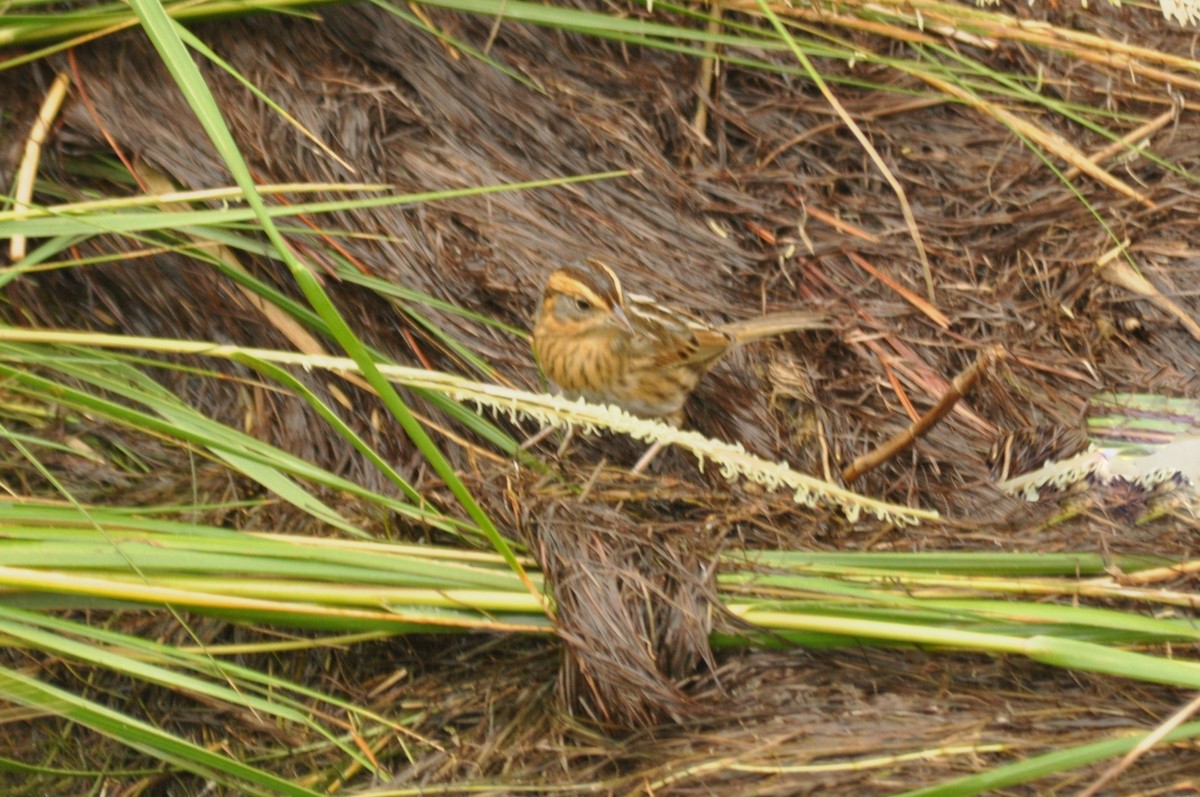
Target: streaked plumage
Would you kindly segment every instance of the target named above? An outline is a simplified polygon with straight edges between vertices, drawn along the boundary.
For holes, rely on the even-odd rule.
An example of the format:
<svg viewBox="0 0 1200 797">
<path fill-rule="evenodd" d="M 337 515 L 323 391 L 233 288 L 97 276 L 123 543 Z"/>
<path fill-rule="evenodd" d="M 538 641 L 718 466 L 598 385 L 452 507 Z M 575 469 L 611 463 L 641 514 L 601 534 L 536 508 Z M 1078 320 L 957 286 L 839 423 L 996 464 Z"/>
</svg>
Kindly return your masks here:
<svg viewBox="0 0 1200 797">
<path fill-rule="evenodd" d="M 801 312 L 778 313 L 714 327 L 649 297 L 624 293 L 617 275 L 604 263 L 589 261 L 583 264 L 561 268 L 550 274 L 536 316 L 532 347 L 546 377 L 567 395 L 601 403 L 612 403 L 642 417 L 662 418 L 677 425 L 682 419 L 682 407 L 701 377 L 733 346 L 767 336 L 827 326 L 819 315 Z"/>
</svg>

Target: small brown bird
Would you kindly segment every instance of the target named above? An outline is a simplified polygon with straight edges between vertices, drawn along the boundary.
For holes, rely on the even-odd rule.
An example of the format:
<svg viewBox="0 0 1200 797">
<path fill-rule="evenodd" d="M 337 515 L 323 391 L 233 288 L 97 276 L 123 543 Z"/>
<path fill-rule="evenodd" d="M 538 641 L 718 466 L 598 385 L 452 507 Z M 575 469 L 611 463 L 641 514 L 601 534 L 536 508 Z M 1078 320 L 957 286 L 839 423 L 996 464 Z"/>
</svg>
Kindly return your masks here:
<svg viewBox="0 0 1200 797">
<path fill-rule="evenodd" d="M 536 317 L 531 345 L 546 377 L 565 394 L 592 402 L 614 404 L 640 417 L 658 418 L 677 426 L 682 422 L 684 403 L 701 378 L 729 349 L 756 339 L 792 331 L 829 327 L 823 315 L 806 312 L 783 312 L 717 326 L 708 325 L 682 311 L 648 297 L 624 293 L 617 275 L 606 265 L 595 260 L 558 269 L 548 277 Z"/>
</svg>

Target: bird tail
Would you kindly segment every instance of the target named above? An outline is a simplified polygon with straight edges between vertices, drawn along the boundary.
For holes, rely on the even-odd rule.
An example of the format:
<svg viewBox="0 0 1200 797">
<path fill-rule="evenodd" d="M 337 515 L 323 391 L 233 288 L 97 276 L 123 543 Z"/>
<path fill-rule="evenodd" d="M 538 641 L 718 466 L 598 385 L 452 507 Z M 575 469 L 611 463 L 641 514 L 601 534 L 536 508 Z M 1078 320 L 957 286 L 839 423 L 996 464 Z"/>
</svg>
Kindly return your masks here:
<svg viewBox="0 0 1200 797">
<path fill-rule="evenodd" d="M 763 316 L 734 322 L 722 325 L 720 330 L 732 336 L 736 344 L 794 331 L 824 329 L 830 329 L 832 325 L 828 316 L 819 312 L 792 311 L 767 314 Z"/>
</svg>

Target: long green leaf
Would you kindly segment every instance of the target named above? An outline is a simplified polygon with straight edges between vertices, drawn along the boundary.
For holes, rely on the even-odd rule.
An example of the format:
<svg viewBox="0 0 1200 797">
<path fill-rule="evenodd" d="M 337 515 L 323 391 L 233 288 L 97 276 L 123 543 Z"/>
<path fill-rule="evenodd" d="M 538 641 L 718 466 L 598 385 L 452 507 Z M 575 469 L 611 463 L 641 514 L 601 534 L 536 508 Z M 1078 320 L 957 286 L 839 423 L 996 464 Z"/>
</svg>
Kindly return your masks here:
<svg viewBox="0 0 1200 797">
<path fill-rule="evenodd" d="M 1007 765 L 997 766 L 980 773 L 937 785 L 904 792 L 894 797 L 963 797 L 992 792 L 998 789 L 1029 783 L 1043 777 L 1127 754 L 1137 748 L 1143 741 L 1146 734 L 1102 741 L 1045 754 Z M 1169 743 L 1193 740 L 1200 736 L 1200 721 L 1180 726 L 1164 736 L 1162 742 Z"/>
<path fill-rule="evenodd" d="M 354 334 L 306 264 L 299 260 L 277 230 L 215 101 L 191 59 L 176 29 L 177 25 L 154 0 L 131 0 L 131 5 L 174 79 L 239 185 L 264 231 L 285 261 L 305 297 L 329 327 L 330 333 L 354 360 L 386 406 L 492 545 L 527 583 L 532 594 L 541 597 L 508 543 L 470 493 L 451 465 L 401 399 L 395 389 L 379 370 L 374 359 Z"/>
<path fill-rule="evenodd" d="M 257 795 L 287 795 L 291 797 L 322 797 L 318 793 L 168 733 L 134 717 L 116 711 L 57 687 L 46 684 L 18 671 L 0 667 L 0 696 L 6 701 L 44 711 L 82 725 L 175 767 L 238 789 L 243 793 Z"/>
<path fill-rule="evenodd" d="M 307 493 L 294 491 L 288 475 L 308 479 L 347 493 L 365 498 L 415 520 L 455 533 L 461 530 L 460 522 L 438 517 L 431 508 L 419 507 L 370 491 L 270 445 L 218 423 L 182 403 L 159 385 L 130 369 L 118 373 L 112 370 L 99 371 L 85 363 L 47 356 L 44 349 L 6 346 L 0 348 L 31 364 L 40 362 L 43 367 L 53 366 L 65 373 L 154 408 L 153 415 L 34 374 L 28 368 L 11 366 L 0 361 L 0 375 L 11 378 L 10 389 L 83 412 L 96 413 L 117 422 L 211 450 L 235 466 L 252 466 L 246 475 L 265 480 L 264 486 L 284 496 L 299 499 L 303 507 L 319 510 L 322 504 Z M 319 516 L 355 536 L 368 537 L 360 528 L 339 519 L 337 513 L 329 510 Z M 104 354 L 89 354 L 91 361 L 107 364 Z"/>
</svg>

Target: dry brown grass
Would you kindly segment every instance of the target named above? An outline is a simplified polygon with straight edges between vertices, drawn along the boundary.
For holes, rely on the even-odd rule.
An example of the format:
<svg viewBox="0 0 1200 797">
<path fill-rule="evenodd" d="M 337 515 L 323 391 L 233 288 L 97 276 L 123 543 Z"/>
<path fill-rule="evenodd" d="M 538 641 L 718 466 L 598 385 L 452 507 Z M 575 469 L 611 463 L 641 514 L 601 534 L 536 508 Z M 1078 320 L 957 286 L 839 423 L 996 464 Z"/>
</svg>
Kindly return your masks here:
<svg viewBox="0 0 1200 797">
<path fill-rule="evenodd" d="M 864 493 L 938 509 L 948 524 L 914 533 L 796 506 L 789 497 L 729 484 L 674 453 L 660 458 L 648 483 L 626 474 L 639 450 L 623 439 L 577 441 L 560 466 L 568 484 L 588 484 L 586 496 L 453 443 L 446 450 L 497 524 L 530 544 L 558 592 L 560 641 L 417 638 L 274 662 L 291 674 L 385 711 L 419 712 L 422 740 L 375 749 L 400 788 L 531 787 L 622 794 L 873 794 L 900 791 L 1117 728 L 1151 728 L 1178 703 L 1170 691 L 1071 674 L 1026 662 L 892 650 L 711 653 L 709 631 L 734 628 L 710 603 L 712 556 L 723 548 L 1066 550 L 1197 555 L 1193 522 L 1174 516 L 1135 526 L 1139 495 L 1096 489 L 1065 523 L 1053 501 L 1031 506 L 996 492 L 988 452 L 1005 435 L 1024 435 L 1026 458 L 1074 453 L 1088 396 L 1103 389 L 1199 395 L 1200 344 L 1167 312 L 1100 278 L 1094 263 L 1115 245 L 1081 200 L 992 115 L 926 92 L 927 81 L 882 66 L 819 61 L 822 72 L 878 82 L 896 92 L 836 86 L 836 92 L 904 186 L 928 252 L 943 326 L 876 273 L 921 295 L 923 275 L 895 197 L 805 79 L 727 67 L 716 75 L 705 142 L 694 131 L 698 65 L 686 57 L 503 23 L 490 52 L 546 90 L 539 94 L 370 7 L 323 9 L 321 22 L 275 16 L 206 23 L 197 32 L 357 169 L 350 175 L 214 68 L 205 72 L 259 181 L 379 180 L 412 192 L 628 168 L 635 176 L 583 186 L 339 214 L 314 223 L 389 238 L 341 238 L 337 245 L 365 271 L 524 328 L 549 268 L 592 255 L 617 266 L 630 289 L 666 295 L 715 320 L 798 306 L 823 307 L 837 329 L 739 351 L 703 383 L 688 412 L 692 426 L 822 476 L 907 426 L 982 349 L 1002 343 L 1013 355 L 917 446 L 854 485 Z M 1200 276 L 1197 87 L 1179 79 L 1182 108 L 1148 69 L 1184 72 L 1172 61 L 1096 63 L 993 30 L 995 49 L 954 45 L 1006 72 L 1042 75 L 1046 94 L 1122 114 L 1107 123 L 1120 135 L 1173 111 L 1147 148 L 1186 175 L 1142 159 L 1101 161 L 1135 196 L 1084 176 L 1075 185 L 1157 287 L 1194 317 Z M 27 279 L 10 286 L 4 313 L 16 322 L 288 347 L 287 336 L 213 270 L 173 254 Z M 45 173 L 78 191 L 98 183 L 65 167 L 115 145 L 191 189 L 229 183 L 223 168 L 146 41 L 129 33 L 77 51 L 79 91 L 54 135 Z M 214 416 L 374 488 L 391 487 L 300 403 L 249 384 L 174 374 L 172 387 Z M 58 474 L 81 499 L 153 504 L 176 494 L 244 498 L 251 487 L 173 459 L 152 441 L 122 440 L 153 466 L 144 478 L 98 468 Z M 454 358 L 372 293 L 330 281 L 329 287 L 362 336 L 402 361 L 456 369 Z M 247 751 L 312 740 L 283 738 L 252 716 L 213 716 L 150 686 L 131 698 L 183 734 Z M 1049 11 L 1017 4 L 1007 10 L 1020 18 L 1047 14 L 1080 30 L 1186 58 L 1194 37 L 1137 8 Z M 4 730 L 4 746 L 28 761 L 42 750 L 73 749 L 79 766 L 147 764 L 76 729 L 64 743 L 54 720 L 20 720 Z M 432 500 L 453 504 L 396 427 L 378 419 L 373 398 L 343 383 L 350 420 Z M 436 322 L 490 362 L 503 380 L 531 389 L 539 383 L 524 340 L 445 313 Z M 0 89 L 0 133 L 12 141 L 62 59 L 25 68 Z M 1143 760 L 1122 780 L 1120 793 L 1147 792 L 1200 776 L 1194 752 L 1167 748 Z M 1105 150 L 1107 139 L 1041 109 L 1004 104 L 1085 154 Z M 320 531 L 310 517 L 278 505 L 216 523 Z M 493 21 L 428 10 L 437 26 L 482 46 Z M 70 670 L 11 651 L 4 656 L 84 689 Z M 4 463 L 4 479 L 34 493 L 47 486 L 15 460 Z M 906 46 L 872 31 L 840 32 L 881 53 Z M 153 793 L 200 794 L 199 782 L 149 778 Z M 237 640 L 249 631 L 197 620 L 203 640 Z M 248 267 L 292 291 L 278 264 L 246 257 Z M 1061 775 L 1047 789 L 1075 791 L 1096 773 Z M 318 239 L 291 237 L 314 263 L 329 255 Z M 180 632 L 163 619 L 144 619 L 144 634 L 169 638 Z M 300 754 L 280 771 L 313 771 L 321 754 Z M 306 375 L 310 388 L 337 403 L 324 376 Z M 881 760 L 916 750 L 935 751 L 918 760 Z M 88 251 L 132 244 L 101 238 Z M 129 774 L 112 779 L 125 790 L 140 780 Z"/>
</svg>

